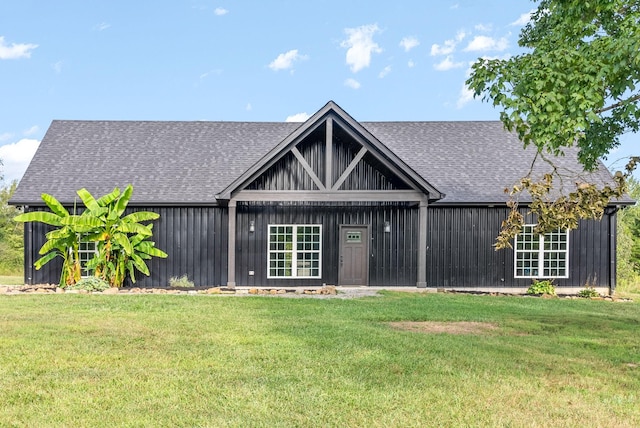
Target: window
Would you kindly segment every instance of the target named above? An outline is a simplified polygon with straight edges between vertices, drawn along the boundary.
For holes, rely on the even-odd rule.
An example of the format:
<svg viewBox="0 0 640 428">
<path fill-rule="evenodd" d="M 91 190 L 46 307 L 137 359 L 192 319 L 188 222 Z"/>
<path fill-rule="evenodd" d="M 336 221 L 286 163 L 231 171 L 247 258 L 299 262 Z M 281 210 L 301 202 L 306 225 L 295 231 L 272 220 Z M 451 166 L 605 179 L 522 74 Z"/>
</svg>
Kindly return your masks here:
<svg viewBox="0 0 640 428">
<path fill-rule="evenodd" d="M 321 225 L 269 225 L 268 252 L 268 278 L 321 278 Z"/>
<path fill-rule="evenodd" d="M 568 278 L 568 230 L 558 230 L 541 235 L 534 231 L 535 225 L 525 225 L 521 234 L 517 235 L 515 239 L 515 278 Z"/>
<path fill-rule="evenodd" d="M 78 250 L 78 256 L 81 268 L 81 277 L 87 277 L 92 276 L 92 272 L 89 271 L 86 267 L 87 263 L 94 257 L 97 251 L 96 246 L 96 242 L 92 241 L 84 241 L 80 240 Z"/>
</svg>

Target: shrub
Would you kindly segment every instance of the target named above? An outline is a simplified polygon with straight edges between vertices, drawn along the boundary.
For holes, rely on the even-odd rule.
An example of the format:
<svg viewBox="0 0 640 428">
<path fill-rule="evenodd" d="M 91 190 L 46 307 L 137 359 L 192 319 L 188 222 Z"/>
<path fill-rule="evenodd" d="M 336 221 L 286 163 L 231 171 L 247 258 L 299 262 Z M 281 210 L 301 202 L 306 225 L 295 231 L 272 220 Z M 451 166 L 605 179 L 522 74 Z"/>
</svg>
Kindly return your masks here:
<svg viewBox="0 0 640 428">
<path fill-rule="evenodd" d="M 107 281 L 97 277 L 87 277 L 81 279 L 75 284 L 71 286 L 67 287 L 67 289 L 81 290 L 85 290 L 91 292 L 96 291 L 101 292 L 112 287 L 110 285 Z"/>
<path fill-rule="evenodd" d="M 171 277 L 169 281 L 169 286 L 171 287 L 182 288 L 192 288 L 195 286 L 193 282 L 189 280 L 188 276 L 186 274 L 182 276 L 178 278 L 179 277 Z"/>
<path fill-rule="evenodd" d="M 526 294 L 531 295 L 551 295 L 555 296 L 556 294 L 555 287 L 552 280 L 534 280 L 532 285 L 530 286 L 526 292 Z"/>
<path fill-rule="evenodd" d="M 578 292 L 577 296 L 580 297 L 584 298 L 599 297 L 599 293 L 595 290 L 595 288 L 591 286 L 588 286 Z"/>
</svg>

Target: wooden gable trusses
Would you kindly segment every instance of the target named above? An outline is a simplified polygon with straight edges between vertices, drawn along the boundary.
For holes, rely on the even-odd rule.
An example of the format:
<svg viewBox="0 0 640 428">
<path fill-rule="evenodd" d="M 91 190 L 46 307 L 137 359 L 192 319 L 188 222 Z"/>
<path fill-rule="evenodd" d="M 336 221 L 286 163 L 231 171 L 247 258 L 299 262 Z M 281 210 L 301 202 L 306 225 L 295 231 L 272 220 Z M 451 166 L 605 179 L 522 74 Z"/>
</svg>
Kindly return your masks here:
<svg viewBox="0 0 640 428">
<path fill-rule="evenodd" d="M 329 202 L 413 202 L 419 204 L 420 216 L 420 227 L 418 263 L 418 286 L 426 286 L 426 232 L 427 222 L 426 211 L 429 201 L 441 198 L 445 196 L 428 183 L 364 128 L 333 102 L 329 103 L 319 111 L 236 180 L 218 196 L 219 200 L 227 200 L 229 209 L 228 272 L 228 286 L 235 286 L 235 259 L 236 207 L 238 202 L 278 202 L 282 201 Z M 299 190 L 282 189 L 272 190 L 262 190 L 246 189 L 250 184 L 278 162 L 290 152 L 314 184 L 317 189 Z M 366 190 L 340 189 L 368 153 L 406 184 L 406 189 L 382 190 Z M 324 124 L 325 130 L 325 142 L 324 177 L 319 177 L 302 153 L 296 146 Z M 335 165 L 334 160 L 335 124 L 361 147 L 335 181 L 333 181 Z"/>
</svg>

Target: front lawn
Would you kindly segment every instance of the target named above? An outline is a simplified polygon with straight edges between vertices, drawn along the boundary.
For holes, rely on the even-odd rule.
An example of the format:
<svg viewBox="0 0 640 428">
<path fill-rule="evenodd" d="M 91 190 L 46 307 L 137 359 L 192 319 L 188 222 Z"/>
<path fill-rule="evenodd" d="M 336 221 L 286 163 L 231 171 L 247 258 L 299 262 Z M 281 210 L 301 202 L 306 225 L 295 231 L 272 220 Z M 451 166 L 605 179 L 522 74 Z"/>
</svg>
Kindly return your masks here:
<svg viewBox="0 0 640 428">
<path fill-rule="evenodd" d="M 353 300 L 262 297 L 135 295 L 74 295 L 68 294 L 0 296 L 0 426 L 243 426 L 360 427 L 489 426 L 640 426 L 640 305 L 636 303 L 440 294 L 387 293 L 383 296 Z M 437 327 L 457 327 L 442 334 L 422 321 L 438 321 Z M 456 329 L 459 325 L 484 327 L 477 330 Z M 452 324 L 466 320 L 477 324 Z"/>
</svg>

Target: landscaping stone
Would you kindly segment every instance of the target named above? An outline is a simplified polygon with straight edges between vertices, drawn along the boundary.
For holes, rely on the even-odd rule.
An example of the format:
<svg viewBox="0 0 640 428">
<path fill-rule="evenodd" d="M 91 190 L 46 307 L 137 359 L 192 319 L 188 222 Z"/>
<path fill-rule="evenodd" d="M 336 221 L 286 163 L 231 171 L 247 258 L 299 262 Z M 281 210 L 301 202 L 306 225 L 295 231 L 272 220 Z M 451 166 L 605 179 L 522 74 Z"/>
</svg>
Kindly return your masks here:
<svg viewBox="0 0 640 428">
<path fill-rule="evenodd" d="M 102 292 L 104 294 L 118 294 L 120 290 L 116 287 L 112 287 L 107 289 Z"/>
</svg>

